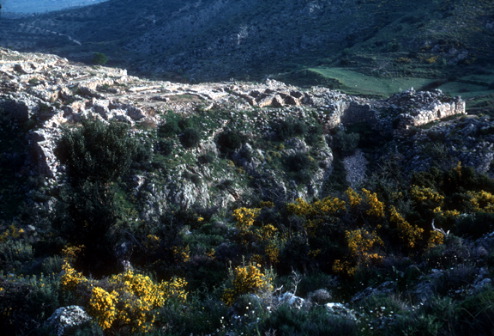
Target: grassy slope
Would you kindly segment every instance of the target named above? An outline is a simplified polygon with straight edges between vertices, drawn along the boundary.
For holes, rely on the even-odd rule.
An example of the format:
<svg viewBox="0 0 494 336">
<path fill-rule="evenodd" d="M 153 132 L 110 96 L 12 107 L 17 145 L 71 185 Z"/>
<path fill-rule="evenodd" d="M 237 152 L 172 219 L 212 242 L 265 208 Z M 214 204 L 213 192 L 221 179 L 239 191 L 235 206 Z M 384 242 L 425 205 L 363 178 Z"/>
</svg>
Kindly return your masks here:
<svg viewBox="0 0 494 336">
<path fill-rule="evenodd" d="M 452 95 L 459 95 L 465 98 L 470 112 L 479 113 L 491 113 L 493 107 L 494 89 L 494 73 L 492 69 L 494 29 L 490 28 L 494 10 L 494 3 L 487 1 L 474 2 L 466 0 L 446 1 L 418 4 L 406 12 L 399 11 L 382 14 L 389 16 L 388 23 L 377 28 L 372 36 L 345 49 L 335 58 L 319 58 L 317 66 L 303 64 L 310 63 L 303 59 L 298 60 L 298 68 L 290 72 L 280 74 L 279 78 L 296 84 L 305 85 L 317 84 L 330 86 L 348 93 L 385 97 L 407 88 L 426 89 L 438 88 Z M 454 57 L 466 50 L 464 58 L 460 60 Z"/>
</svg>

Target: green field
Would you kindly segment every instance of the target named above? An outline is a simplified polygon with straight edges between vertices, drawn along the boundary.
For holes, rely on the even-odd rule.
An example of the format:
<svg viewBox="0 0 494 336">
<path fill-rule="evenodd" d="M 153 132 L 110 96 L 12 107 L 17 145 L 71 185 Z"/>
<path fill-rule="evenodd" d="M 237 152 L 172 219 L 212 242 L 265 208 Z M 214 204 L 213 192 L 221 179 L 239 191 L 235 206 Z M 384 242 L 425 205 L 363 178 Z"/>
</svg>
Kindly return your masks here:
<svg viewBox="0 0 494 336">
<path fill-rule="evenodd" d="M 417 89 L 428 84 L 433 81 L 431 79 L 407 77 L 397 78 L 380 78 L 363 74 L 352 69 L 344 68 L 329 68 L 320 67 L 308 69 L 318 75 L 335 80 L 339 85 L 338 89 L 350 94 L 356 94 L 361 95 L 386 97 L 397 92 L 409 89 L 413 87 Z"/>
<path fill-rule="evenodd" d="M 361 72 L 361 69 L 354 68 L 332 67 L 319 66 L 297 71 L 292 73 L 279 75 L 279 79 L 296 85 L 309 86 L 315 84 L 331 88 L 349 94 L 380 98 L 385 98 L 396 93 L 413 88 L 417 90 L 429 90 L 437 87 L 451 96 L 460 96 L 467 101 L 467 108 L 470 113 L 478 113 L 491 114 L 494 107 L 494 72 L 486 71 L 481 74 L 467 74 L 460 77 L 441 80 L 417 76 L 387 77 L 372 76 Z"/>
</svg>

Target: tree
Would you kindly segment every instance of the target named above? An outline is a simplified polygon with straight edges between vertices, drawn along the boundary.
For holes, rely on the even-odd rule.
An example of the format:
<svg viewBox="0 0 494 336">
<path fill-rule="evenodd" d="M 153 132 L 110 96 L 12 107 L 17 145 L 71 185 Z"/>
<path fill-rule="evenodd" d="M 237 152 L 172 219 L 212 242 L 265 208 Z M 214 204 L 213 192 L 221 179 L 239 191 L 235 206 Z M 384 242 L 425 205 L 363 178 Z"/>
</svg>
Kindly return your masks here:
<svg viewBox="0 0 494 336">
<path fill-rule="evenodd" d="M 108 58 L 106 54 L 100 52 L 96 52 L 95 54 L 94 52 L 93 58 L 92 60 L 93 64 L 98 65 L 104 65 L 108 62 Z"/>
<path fill-rule="evenodd" d="M 128 135 L 128 125 L 113 122 L 107 125 L 100 121 L 90 120 L 84 120 L 80 128 L 65 131 L 58 144 L 56 151 L 57 156 L 66 167 L 67 185 L 62 189 L 59 213 L 59 225 L 64 237 L 73 245 L 85 245 L 83 252 L 79 257 L 76 264 L 84 271 L 97 275 L 101 275 L 117 271 L 119 267 L 114 250 L 115 242 L 115 227 L 121 218 L 121 213 L 116 196 L 119 189 L 119 183 L 129 170 L 137 151 L 137 142 Z"/>
</svg>

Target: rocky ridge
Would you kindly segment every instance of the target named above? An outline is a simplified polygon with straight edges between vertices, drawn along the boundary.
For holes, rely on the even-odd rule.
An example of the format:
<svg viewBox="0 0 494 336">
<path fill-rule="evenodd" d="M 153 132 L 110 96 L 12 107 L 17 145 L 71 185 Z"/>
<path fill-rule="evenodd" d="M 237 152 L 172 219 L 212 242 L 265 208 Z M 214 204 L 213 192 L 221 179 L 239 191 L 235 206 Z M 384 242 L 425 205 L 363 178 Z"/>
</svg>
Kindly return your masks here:
<svg viewBox="0 0 494 336">
<path fill-rule="evenodd" d="M 358 68 L 367 74 L 376 72 L 389 74 L 397 70 L 402 78 L 404 68 L 401 61 L 414 63 L 406 71 L 414 71 L 415 66 L 422 69 L 424 61 L 429 59 L 437 65 L 444 62 L 445 68 L 441 70 L 447 73 L 456 65 L 492 61 L 492 3 L 488 1 L 465 1 L 445 4 L 427 1 L 409 2 L 385 0 L 280 0 L 268 2 L 262 0 L 240 1 L 218 0 L 210 1 L 180 0 L 135 2 L 128 0 L 114 0 L 80 8 L 15 19 L 3 17 L 0 21 L 0 45 L 18 50 L 57 53 L 75 60 L 90 62 L 95 52 L 107 53 L 115 64 L 142 73 L 169 79 L 177 78 L 192 81 L 221 81 L 232 77 L 259 80 L 276 74 L 285 79 L 287 73 L 313 67 L 320 64 Z M 460 66 L 453 71 L 463 72 Z M 318 78 L 312 78 L 312 83 L 316 83 Z"/>
<path fill-rule="evenodd" d="M 106 67 L 90 67 L 74 64 L 65 59 L 54 55 L 18 53 L 7 49 L 0 49 L 0 64 L 1 84 L 0 107 L 11 112 L 15 118 L 26 120 L 34 117 L 42 122 L 38 135 L 55 132 L 64 124 L 78 122 L 81 118 L 91 115 L 104 120 L 116 119 L 133 125 L 137 123 L 159 123 L 158 111 L 172 110 L 182 113 L 191 113 L 201 106 L 207 111 L 214 106 L 231 107 L 238 109 L 267 108 L 277 108 L 300 106 L 316 109 L 327 128 L 337 127 L 340 123 L 349 124 L 362 122 L 389 123 L 388 116 L 383 113 L 391 109 L 395 111 L 395 120 L 399 120 L 400 127 L 418 126 L 455 115 L 465 114 L 465 102 L 459 98 L 450 98 L 439 92 L 416 92 L 412 89 L 392 97 L 388 100 L 376 100 L 351 96 L 332 90 L 320 87 L 305 90 L 270 79 L 261 84 L 228 82 L 224 83 L 209 83 L 193 85 L 159 81 L 151 81 L 128 75 L 126 70 Z"/>
<path fill-rule="evenodd" d="M 236 115 L 257 130 L 268 134 L 272 132 L 270 120 L 306 120 L 311 114 L 328 134 L 339 128 L 362 124 L 383 133 L 403 133 L 406 129 L 454 116 L 465 114 L 465 102 L 459 98 L 450 98 L 439 92 L 417 92 L 412 89 L 384 100 L 355 97 L 322 87 L 303 89 L 272 80 L 261 83 L 233 82 L 190 84 L 148 80 L 128 75 L 127 70 L 97 66 L 90 67 L 72 63 L 66 59 L 52 55 L 16 52 L 6 49 L 0 49 L 0 109 L 11 114 L 15 119 L 35 124 L 28 135 L 35 158 L 32 165 L 34 174 L 39 174 L 53 181 L 58 180 L 63 172 L 54 153 L 55 144 L 65 126 L 75 126 L 82 118 L 93 117 L 105 121 L 117 120 L 130 124 L 137 133 L 141 129 L 153 129 L 165 122 L 164 113 L 169 110 L 184 116 L 198 114 L 213 115 L 219 110 L 229 110 L 232 117 Z M 246 144 L 242 150 L 257 153 L 250 161 L 239 158 L 236 163 L 252 176 L 262 176 L 269 192 L 282 194 L 291 199 L 295 197 L 320 195 L 324 182 L 332 173 L 333 150 L 326 144 L 315 152 L 319 165 L 306 189 L 302 190 L 290 182 L 283 183 L 278 181 L 276 172 L 265 169 L 267 154 Z M 239 187 L 213 199 L 210 192 L 211 185 L 198 185 L 171 178 L 164 188 L 152 183 L 139 182 L 156 205 L 163 198 L 174 204 L 187 207 L 197 204 L 227 203 L 235 201 L 245 190 Z M 354 159 L 348 158 L 345 163 L 352 186 L 362 182 L 365 175 L 367 161 L 360 152 Z M 277 156 L 292 156 L 298 153 L 308 153 L 312 147 L 303 141 L 295 138 L 286 140 L 284 149 L 279 150 Z M 210 152 L 218 154 L 214 140 L 221 128 L 204 139 L 194 155 L 198 156 Z M 213 174 L 205 168 L 179 164 L 176 172 L 179 176 L 196 174 L 207 176 Z M 248 113 L 255 113 L 253 119 L 249 121 Z M 150 177 L 141 177 L 144 182 Z"/>
</svg>

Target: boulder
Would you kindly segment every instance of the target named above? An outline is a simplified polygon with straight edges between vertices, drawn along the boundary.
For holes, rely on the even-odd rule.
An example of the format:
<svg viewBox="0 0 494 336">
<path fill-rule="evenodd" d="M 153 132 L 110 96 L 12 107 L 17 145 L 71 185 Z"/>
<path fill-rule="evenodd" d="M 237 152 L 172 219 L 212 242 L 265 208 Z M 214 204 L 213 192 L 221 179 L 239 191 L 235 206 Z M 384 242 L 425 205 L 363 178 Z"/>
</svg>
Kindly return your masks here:
<svg viewBox="0 0 494 336">
<path fill-rule="evenodd" d="M 306 305 L 306 301 L 302 298 L 297 296 L 292 293 L 288 292 L 286 292 L 279 296 L 276 301 L 279 305 L 286 304 L 290 307 L 293 308 L 297 309 L 301 309 Z"/>
<path fill-rule="evenodd" d="M 326 303 L 324 306 L 330 314 L 340 317 L 355 321 L 357 321 L 357 318 L 355 312 L 347 307 L 341 303 Z"/>
<path fill-rule="evenodd" d="M 87 314 L 83 308 L 79 306 L 74 305 L 72 306 L 62 307 L 57 309 L 48 319 L 46 322 L 46 326 L 50 329 L 58 336 L 62 336 L 68 331 L 84 324 L 90 321 L 91 317 Z"/>
</svg>

